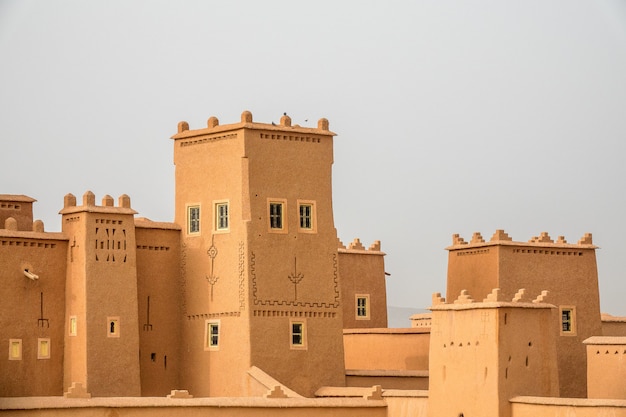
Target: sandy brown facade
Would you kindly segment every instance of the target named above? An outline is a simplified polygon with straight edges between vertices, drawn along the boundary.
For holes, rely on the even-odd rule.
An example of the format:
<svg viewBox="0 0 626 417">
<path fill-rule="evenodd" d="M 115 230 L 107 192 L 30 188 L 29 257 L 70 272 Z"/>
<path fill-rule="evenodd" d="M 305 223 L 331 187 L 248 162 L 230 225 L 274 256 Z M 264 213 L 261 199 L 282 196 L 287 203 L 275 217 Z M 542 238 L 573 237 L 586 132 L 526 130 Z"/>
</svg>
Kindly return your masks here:
<svg viewBox="0 0 626 417">
<path fill-rule="evenodd" d="M 345 246 L 337 238 L 332 209 L 333 134 L 323 118 L 314 129 L 294 126 L 285 114 L 278 125 L 255 122 L 246 110 L 238 123 L 222 125 L 212 116 L 204 129 L 192 130 L 182 121 L 173 139 L 176 170 L 175 221 L 168 223 L 137 217 L 128 196 L 97 198 L 88 190 L 80 201 L 72 194 L 65 195 L 61 211 L 62 233 L 50 233 L 32 216 L 32 197 L 0 194 L 0 343 L 8 354 L 0 362 L 0 411 L 25 415 L 195 415 L 252 416 L 278 413 L 286 415 L 465 417 L 475 415 L 496 417 L 626 415 L 626 319 L 600 314 L 596 257 L 590 234 L 573 245 L 560 236 L 555 242 L 545 232 L 527 242 L 516 242 L 499 229 L 488 242 L 477 232 L 468 243 L 455 234 L 448 258 L 447 299 L 434 294 L 430 313 L 415 315 L 411 329 L 387 329 L 384 254 L 378 241 L 366 247 L 357 239 Z"/>
</svg>

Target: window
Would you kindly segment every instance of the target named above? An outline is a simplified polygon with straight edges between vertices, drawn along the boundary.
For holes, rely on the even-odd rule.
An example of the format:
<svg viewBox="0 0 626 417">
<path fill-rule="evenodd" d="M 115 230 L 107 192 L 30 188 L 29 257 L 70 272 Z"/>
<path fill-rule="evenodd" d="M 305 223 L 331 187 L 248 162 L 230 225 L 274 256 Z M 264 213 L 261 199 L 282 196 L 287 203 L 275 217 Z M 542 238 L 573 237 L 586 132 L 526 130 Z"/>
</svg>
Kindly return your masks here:
<svg viewBox="0 0 626 417">
<path fill-rule="evenodd" d="M 268 207 L 269 231 L 275 233 L 287 233 L 287 218 L 286 214 L 287 210 L 286 199 L 268 199 Z"/>
<path fill-rule="evenodd" d="M 218 350 L 219 346 L 220 332 L 220 321 L 208 321 L 208 320 L 204 323 L 206 324 L 205 333 L 205 350 Z"/>
<path fill-rule="evenodd" d="M 560 334 L 563 336 L 575 336 L 576 332 L 575 307 L 571 306 L 562 306 L 559 308 L 561 328 L 560 329 Z"/>
<path fill-rule="evenodd" d="M 270 227 L 273 229 L 283 229 L 283 205 L 280 203 L 270 203 Z"/>
<path fill-rule="evenodd" d="M 76 336 L 77 334 L 77 317 L 75 316 L 70 316 L 69 323 L 69 336 Z"/>
<path fill-rule="evenodd" d="M 370 316 L 369 295 L 360 295 L 356 294 L 356 320 L 370 320 Z"/>
<path fill-rule="evenodd" d="M 9 360 L 22 360 L 22 339 L 9 339 Z"/>
<path fill-rule="evenodd" d="M 107 336 L 110 337 L 120 337 L 120 330 L 119 317 L 108 317 L 107 320 Z"/>
<path fill-rule="evenodd" d="M 200 205 L 195 205 L 193 206 L 188 206 L 187 211 L 188 234 L 194 234 L 200 232 Z"/>
<path fill-rule="evenodd" d="M 228 231 L 229 227 L 229 206 L 228 202 L 219 202 L 215 204 L 215 231 Z"/>
<path fill-rule="evenodd" d="M 299 220 L 299 231 L 305 233 L 316 233 L 316 217 L 315 202 L 313 201 L 298 200 Z"/>
<path fill-rule="evenodd" d="M 50 339 L 48 338 L 39 338 L 38 341 L 38 347 L 37 358 L 40 359 L 49 359 L 50 357 Z"/>
<path fill-rule="evenodd" d="M 299 349 L 306 350 L 306 329 L 305 322 L 301 320 L 290 320 L 290 345 L 291 349 Z"/>
</svg>

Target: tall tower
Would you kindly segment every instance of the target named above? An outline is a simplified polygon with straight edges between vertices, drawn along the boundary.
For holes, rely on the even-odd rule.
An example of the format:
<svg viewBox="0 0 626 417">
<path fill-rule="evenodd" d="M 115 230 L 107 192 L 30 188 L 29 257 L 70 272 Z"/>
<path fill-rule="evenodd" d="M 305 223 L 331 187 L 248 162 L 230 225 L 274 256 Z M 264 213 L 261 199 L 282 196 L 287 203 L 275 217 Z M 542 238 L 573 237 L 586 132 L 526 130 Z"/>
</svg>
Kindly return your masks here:
<svg viewBox="0 0 626 417">
<path fill-rule="evenodd" d="M 560 397 L 586 397 L 586 350 L 582 342 L 589 337 L 602 334 L 596 257 L 591 235 L 587 234 L 576 243 L 569 243 L 560 235 L 555 242 L 545 232 L 527 242 L 515 242 L 502 230 L 497 230 L 488 242 L 479 233 L 475 233 L 470 242 L 466 242 L 456 234 L 453 238 L 453 245 L 447 248 L 449 252 L 447 294 L 448 299 L 457 297 L 464 288 L 472 295 L 483 296 L 490 292 L 492 288 L 499 288 L 509 298 L 520 288 L 524 288 L 530 293 L 538 293 L 543 290 L 550 291 L 550 301 L 559 307 L 552 312 L 552 331 L 556 335 L 557 343 Z"/>
<path fill-rule="evenodd" d="M 66 287 L 66 325 L 64 355 L 64 391 L 74 382 L 81 383 L 93 396 L 140 396 L 139 346 L 137 291 L 136 250 L 134 219 L 135 211 L 130 208 L 130 198 L 123 194 L 119 199 L 119 204 L 116 208 L 112 197 L 104 196 L 101 207 L 96 205 L 94 194 L 88 191 L 83 196 L 83 204 L 77 207 L 75 198 L 71 193 L 65 196 L 62 213 L 62 231 L 69 239 Z"/>
<path fill-rule="evenodd" d="M 176 223 L 182 226 L 185 314 L 184 338 L 188 347 L 182 378 L 195 395 L 248 395 L 246 371 L 254 365 L 302 395 L 311 396 L 320 385 L 345 385 L 340 297 L 337 261 L 337 236 L 333 220 L 331 178 L 334 133 L 328 130 L 328 121 L 321 118 L 316 129 L 292 126 L 290 117 L 283 115 L 279 125 L 253 122 L 251 112 L 244 111 L 240 123 L 221 126 L 215 117 L 209 118 L 206 129 L 190 130 L 186 122 L 179 123 L 177 134 L 173 136 L 176 171 Z"/>
</svg>

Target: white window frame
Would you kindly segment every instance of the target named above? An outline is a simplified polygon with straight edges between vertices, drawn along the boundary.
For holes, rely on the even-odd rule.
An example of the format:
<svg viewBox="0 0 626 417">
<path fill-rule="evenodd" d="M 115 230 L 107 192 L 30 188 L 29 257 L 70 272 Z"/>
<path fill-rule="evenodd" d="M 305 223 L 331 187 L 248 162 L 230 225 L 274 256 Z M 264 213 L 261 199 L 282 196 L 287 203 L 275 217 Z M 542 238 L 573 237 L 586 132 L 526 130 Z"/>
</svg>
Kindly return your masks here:
<svg viewBox="0 0 626 417">
<path fill-rule="evenodd" d="M 576 310 L 575 306 L 567 305 L 559 306 L 559 320 L 560 336 L 577 336 Z M 569 326 L 569 330 L 563 329 L 567 321 Z M 567 312 L 569 314 L 569 318 L 565 321 L 564 316 Z"/>
<path fill-rule="evenodd" d="M 190 204 L 186 206 L 187 224 L 187 235 L 199 235 L 201 231 L 201 204 Z M 192 210 L 197 210 L 197 218 L 192 218 Z"/>
<path fill-rule="evenodd" d="M 219 200 L 213 202 L 214 212 L 214 231 L 218 233 L 226 233 L 230 231 L 230 205 L 228 200 Z M 226 207 L 226 213 L 224 217 L 221 208 Z M 223 222 L 225 218 L 225 226 Z"/>
<path fill-rule="evenodd" d="M 370 303 L 370 294 L 355 294 L 355 316 L 356 320 L 370 320 L 370 312 L 371 308 Z M 360 305 L 360 300 L 364 300 L 365 305 Z M 366 314 L 360 314 L 362 310 Z"/>
<path fill-rule="evenodd" d="M 289 319 L 289 337 L 290 349 L 295 350 L 307 350 L 307 330 L 306 319 Z M 294 332 L 294 326 L 300 325 L 300 332 Z M 300 343 L 294 343 L 294 336 L 298 336 L 300 339 Z"/>
<path fill-rule="evenodd" d="M 283 234 L 288 232 L 287 211 L 287 199 L 272 198 L 268 198 L 267 210 L 268 222 L 268 231 L 272 233 L 283 233 Z M 281 209 L 280 218 L 280 227 L 274 227 L 274 223 L 273 219 L 278 215 L 272 212 L 272 207 L 275 205 L 280 205 Z"/>
<path fill-rule="evenodd" d="M 50 351 L 51 347 L 50 342 L 50 338 L 38 338 L 38 342 L 37 359 L 50 359 Z"/>
<path fill-rule="evenodd" d="M 22 339 L 9 339 L 9 354 L 8 359 L 11 360 L 22 360 Z"/>
<path fill-rule="evenodd" d="M 297 200 L 298 212 L 298 222 L 299 232 L 304 233 L 317 233 L 317 225 L 316 202 L 312 200 Z M 307 206 L 309 209 L 309 227 L 303 227 L 303 217 L 302 208 Z"/>
<path fill-rule="evenodd" d="M 221 335 L 221 325 L 220 320 L 205 320 L 204 345 L 204 351 L 212 351 L 219 350 Z M 213 332 L 213 329 L 216 329 L 216 332 Z"/>
</svg>

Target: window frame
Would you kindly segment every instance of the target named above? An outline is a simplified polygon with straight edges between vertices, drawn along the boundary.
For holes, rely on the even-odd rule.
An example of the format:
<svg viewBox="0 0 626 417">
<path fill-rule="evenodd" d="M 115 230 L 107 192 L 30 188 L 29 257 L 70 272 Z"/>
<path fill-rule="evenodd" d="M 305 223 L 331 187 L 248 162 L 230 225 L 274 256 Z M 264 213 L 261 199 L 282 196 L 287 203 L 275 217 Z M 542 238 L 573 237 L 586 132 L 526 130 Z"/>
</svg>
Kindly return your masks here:
<svg viewBox="0 0 626 417">
<path fill-rule="evenodd" d="M 355 294 L 355 320 L 370 320 L 370 310 L 371 312 L 370 296 L 369 294 Z M 359 303 L 360 300 L 364 300 L 365 304 L 364 306 L 360 306 Z M 365 313 L 364 315 L 359 314 L 361 309 L 363 309 Z"/>
<path fill-rule="evenodd" d="M 22 339 L 9 339 L 9 345 L 8 359 L 11 360 L 22 360 L 22 355 L 23 351 L 22 346 Z M 14 352 L 14 346 L 18 347 L 16 352 Z"/>
<path fill-rule="evenodd" d="M 77 315 L 73 315 L 69 317 L 68 328 L 68 335 L 71 336 L 77 336 Z"/>
<path fill-rule="evenodd" d="M 51 349 L 50 338 L 38 338 L 37 359 L 50 359 L 50 353 Z M 45 351 L 43 347 L 43 346 L 45 345 L 46 346 Z"/>
<path fill-rule="evenodd" d="M 559 327 L 561 336 L 577 336 L 576 319 L 576 310 L 575 306 L 567 305 L 559 306 Z M 563 316 L 567 312 L 570 314 L 566 322 Z M 564 326 L 567 322 L 569 325 L 569 330 L 564 330 Z"/>
<path fill-rule="evenodd" d="M 316 202 L 313 200 L 297 200 L 298 212 L 298 231 L 302 233 L 317 233 L 317 223 Z M 302 224 L 303 217 L 302 210 L 303 207 L 309 207 L 310 211 L 309 215 L 310 227 L 303 227 Z"/>
<path fill-rule="evenodd" d="M 221 324 L 220 320 L 205 320 L 204 341 L 204 351 L 215 351 L 219 350 L 220 345 L 221 333 Z M 213 342 L 213 337 L 217 338 L 215 342 Z M 213 329 L 216 329 L 216 333 L 213 333 Z"/>
<path fill-rule="evenodd" d="M 197 204 L 190 204 L 186 205 L 187 235 L 193 236 L 201 234 L 201 206 L 198 202 Z M 197 218 L 193 219 L 191 214 L 192 210 L 197 210 Z M 193 225 L 196 228 L 192 228 Z"/>
<path fill-rule="evenodd" d="M 278 198 L 267 198 L 267 225 L 269 233 L 275 233 L 284 234 L 288 233 L 288 217 L 287 215 L 288 211 L 287 200 Z M 273 227 L 273 218 L 277 215 L 272 213 L 272 206 L 279 205 L 281 206 L 280 221 L 281 219 L 281 227 Z"/>
<path fill-rule="evenodd" d="M 305 319 L 289 319 L 289 342 L 291 350 L 308 350 L 307 341 L 307 327 Z M 294 336 L 299 335 L 300 339 L 300 343 L 294 343 Z M 294 332 L 294 326 L 300 325 L 300 332 Z"/>
<path fill-rule="evenodd" d="M 213 203 L 213 207 L 214 213 L 213 217 L 214 221 L 214 225 L 213 230 L 217 233 L 226 233 L 230 232 L 230 207 L 229 200 L 215 200 Z M 225 216 L 226 226 L 224 227 L 221 222 L 223 218 L 224 218 L 220 212 L 220 207 L 226 207 L 226 212 Z"/>
</svg>

